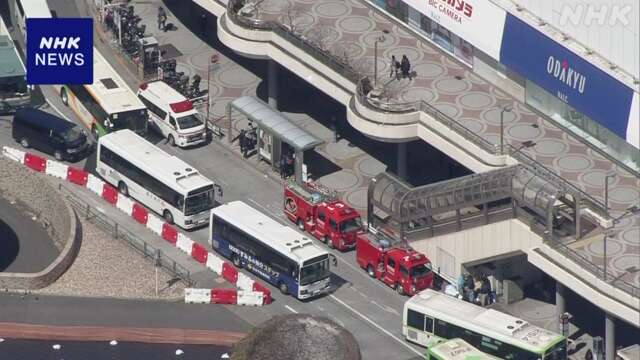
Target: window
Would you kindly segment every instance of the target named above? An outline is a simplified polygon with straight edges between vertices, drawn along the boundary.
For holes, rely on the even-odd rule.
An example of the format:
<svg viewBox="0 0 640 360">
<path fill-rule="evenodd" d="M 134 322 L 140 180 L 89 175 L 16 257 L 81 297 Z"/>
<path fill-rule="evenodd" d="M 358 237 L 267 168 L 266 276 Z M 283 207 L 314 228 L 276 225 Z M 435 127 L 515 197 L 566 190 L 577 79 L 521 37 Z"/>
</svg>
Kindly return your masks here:
<svg viewBox="0 0 640 360">
<path fill-rule="evenodd" d="M 154 104 L 150 101 L 140 94 L 139 93 L 138 97 L 141 101 L 147 108 L 150 112 L 158 117 L 163 120 L 166 118 L 167 113 Z"/>
<path fill-rule="evenodd" d="M 423 331 L 424 329 L 425 315 L 416 311 L 409 309 L 408 308 L 407 315 L 407 326 Z"/>
<path fill-rule="evenodd" d="M 319 210 L 318 217 L 319 220 L 323 222 L 326 220 L 326 216 L 324 210 Z"/>
<path fill-rule="evenodd" d="M 169 121 L 170 125 L 174 128 L 176 128 L 176 121 L 174 117 L 173 116 L 169 116 Z"/>
<path fill-rule="evenodd" d="M 431 333 L 433 333 L 433 329 L 434 319 L 430 317 L 426 316 L 425 319 L 425 331 Z"/>
<path fill-rule="evenodd" d="M 390 258 L 388 258 L 388 266 L 394 268 L 395 270 L 395 263 L 394 259 Z"/>
<path fill-rule="evenodd" d="M 409 276 L 409 272 L 407 268 L 406 267 L 401 265 L 399 269 L 401 273 L 404 277 L 408 277 Z"/>
<path fill-rule="evenodd" d="M 83 85 L 67 85 L 68 89 L 73 93 L 100 125 L 104 125 L 104 121 L 108 118 L 108 114 L 86 89 Z"/>
<path fill-rule="evenodd" d="M 19 0 L 15 2 L 17 3 L 16 4 L 19 11 L 21 17 L 24 17 L 25 15 L 23 7 L 20 0 Z"/>
<path fill-rule="evenodd" d="M 330 219 L 329 224 L 330 222 L 330 226 L 333 231 L 337 231 L 337 224 L 335 220 L 334 219 Z"/>
</svg>

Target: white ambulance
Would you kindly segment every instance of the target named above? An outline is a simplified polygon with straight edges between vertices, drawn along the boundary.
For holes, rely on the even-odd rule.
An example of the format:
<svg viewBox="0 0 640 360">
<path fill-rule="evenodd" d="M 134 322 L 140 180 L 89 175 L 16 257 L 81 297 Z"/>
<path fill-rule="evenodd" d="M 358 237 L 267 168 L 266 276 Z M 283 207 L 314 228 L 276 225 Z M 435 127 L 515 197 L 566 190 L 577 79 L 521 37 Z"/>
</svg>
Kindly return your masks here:
<svg viewBox="0 0 640 360">
<path fill-rule="evenodd" d="M 194 107 L 191 101 L 162 81 L 155 81 L 141 84 L 137 93 L 138 97 L 147 107 L 153 127 L 165 137 L 172 146 L 186 147 L 196 145 L 206 141 L 206 132 L 204 120 L 197 110 Z"/>
</svg>

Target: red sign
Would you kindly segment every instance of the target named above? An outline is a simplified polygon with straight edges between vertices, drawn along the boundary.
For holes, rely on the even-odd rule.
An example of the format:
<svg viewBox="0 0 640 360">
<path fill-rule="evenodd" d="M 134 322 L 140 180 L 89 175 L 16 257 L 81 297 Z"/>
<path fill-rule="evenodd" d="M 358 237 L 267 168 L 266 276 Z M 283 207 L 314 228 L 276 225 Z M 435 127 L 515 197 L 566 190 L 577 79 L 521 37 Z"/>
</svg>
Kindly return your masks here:
<svg viewBox="0 0 640 360">
<path fill-rule="evenodd" d="M 473 13 L 473 7 L 468 1 L 462 0 L 428 0 L 428 4 L 444 15 L 459 23 L 461 23 L 464 18 L 468 18 L 470 19 Z"/>
</svg>

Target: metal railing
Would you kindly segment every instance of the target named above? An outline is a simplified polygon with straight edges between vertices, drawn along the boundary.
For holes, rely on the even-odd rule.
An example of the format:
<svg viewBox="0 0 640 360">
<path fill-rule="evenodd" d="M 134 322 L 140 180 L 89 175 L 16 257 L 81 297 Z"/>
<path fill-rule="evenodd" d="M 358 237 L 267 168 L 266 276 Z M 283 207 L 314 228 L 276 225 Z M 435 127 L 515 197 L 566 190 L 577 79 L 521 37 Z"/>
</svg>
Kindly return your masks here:
<svg viewBox="0 0 640 360">
<path fill-rule="evenodd" d="M 190 286 L 195 283 L 191 276 L 190 271 L 169 257 L 161 250 L 149 244 L 137 236 L 132 232 L 107 216 L 81 199 L 70 190 L 61 184 L 59 184 L 59 189 L 63 195 L 75 210 L 77 215 L 92 223 L 116 240 L 120 240 L 124 241 L 146 258 L 148 258 L 158 266 L 164 269 L 174 277 L 180 279 Z"/>
</svg>

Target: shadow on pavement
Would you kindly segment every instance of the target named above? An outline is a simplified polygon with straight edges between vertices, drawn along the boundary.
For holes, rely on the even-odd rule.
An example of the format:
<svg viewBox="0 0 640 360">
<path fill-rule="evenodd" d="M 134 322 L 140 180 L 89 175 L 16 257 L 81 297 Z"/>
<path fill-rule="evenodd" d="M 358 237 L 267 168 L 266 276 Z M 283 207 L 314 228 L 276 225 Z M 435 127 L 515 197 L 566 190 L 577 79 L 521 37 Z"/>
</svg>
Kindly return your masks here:
<svg viewBox="0 0 640 360">
<path fill-rule="evenodd" d="M 0 218 L 0 272 L 6 269 L 14 262 L 17 257 L 20 247 L 18 239 L 16 233 Z"/>
</svg>

